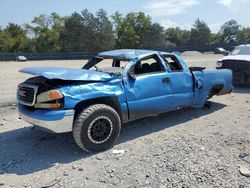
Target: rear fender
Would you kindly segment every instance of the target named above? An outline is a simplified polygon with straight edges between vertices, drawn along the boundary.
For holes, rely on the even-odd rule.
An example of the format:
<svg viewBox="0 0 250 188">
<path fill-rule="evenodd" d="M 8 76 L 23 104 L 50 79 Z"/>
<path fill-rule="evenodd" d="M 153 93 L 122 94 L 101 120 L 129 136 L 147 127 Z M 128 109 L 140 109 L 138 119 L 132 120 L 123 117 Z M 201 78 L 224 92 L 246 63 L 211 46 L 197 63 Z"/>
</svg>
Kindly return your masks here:
<svg viewBox="0 0 250 188">
<path fill-rule="evenodd" d="M 204 105 L 208 98 L 213 96 L 223 94 L 221 91 L 228 91 L 224 94 L 229 93 L 232 89 L 232 71 L 228 70 L 209 70 L 205 71 L 197 71 L 193 72 L 194 74 L 195 80 L 194 97 L 193 106 L 196 107 L 201 107 Z"/>
</svg>

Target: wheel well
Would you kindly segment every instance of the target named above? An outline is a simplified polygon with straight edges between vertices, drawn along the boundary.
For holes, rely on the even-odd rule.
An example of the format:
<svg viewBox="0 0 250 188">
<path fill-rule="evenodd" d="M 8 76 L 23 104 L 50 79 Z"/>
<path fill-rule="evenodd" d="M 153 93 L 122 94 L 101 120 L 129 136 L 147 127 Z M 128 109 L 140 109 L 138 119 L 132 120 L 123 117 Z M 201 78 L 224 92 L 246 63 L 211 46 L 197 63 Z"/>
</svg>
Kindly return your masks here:
<svg viewBox="0 0 250 188">
<path fill-rule="evenodd" d="M 224 85 L 222 84 L 217 84 L 213 86 L 212 87 L 209 93 L 208 98 L 210 98 L 214 96 L 214 95 L 218 95 L 221 90 L 222 88 L 223 90 Z"/>
<path fill-rule="evenodd" d="M 115 97 L 102 97 L 98 98 L 95 98 L 82 101 L 77 104 L 74 109 L 75 111 L 75 119 L 81 111 L 83 109 L 91 105 L 96 104 L 104 104 L 109 106 L 116 110 L 116 111 L 119 115 L 122 123 L 122 113 L 118 99 Z"/>
</svg>

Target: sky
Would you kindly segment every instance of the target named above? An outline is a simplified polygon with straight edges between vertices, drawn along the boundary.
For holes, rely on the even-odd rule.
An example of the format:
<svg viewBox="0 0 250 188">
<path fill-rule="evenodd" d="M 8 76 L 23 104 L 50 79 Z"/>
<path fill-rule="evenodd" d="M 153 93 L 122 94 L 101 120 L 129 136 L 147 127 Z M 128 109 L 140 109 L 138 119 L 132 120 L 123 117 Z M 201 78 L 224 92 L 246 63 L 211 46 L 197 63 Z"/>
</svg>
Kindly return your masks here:
<svg viewBox="0 0 250 188">
<path fill-rule="evenodd" d="M 229 20 L 234 19 L 238 21 L 238 23 L 244 27 L 250 27 L 250 15 L 249 17 L 250 0 L 0 0 L 0 26 L 5 27 L 10 22 L 22 25 L 22 24 L 31 22 L 34 17 L 43 14 L 48 14 L 55 12 L 62 16 L 67 16 L 74 12 L 79 12 L 84 9 L 87 9 L 94 14 L 99 9 L 105 9 L 110 16 L 117 11 L 126 14 L 129 12 L 137 12 L 142 11 L 151 16 L 153 21 L 161 24 L 164 28 L 175 27 L 179 27 L 183 29 L 190 29 L 197 18 L 199 18 L 207 23 L 212 31 L 213 32 L 217 32 L 220 28 L 222 24 Z"/>
</svg>

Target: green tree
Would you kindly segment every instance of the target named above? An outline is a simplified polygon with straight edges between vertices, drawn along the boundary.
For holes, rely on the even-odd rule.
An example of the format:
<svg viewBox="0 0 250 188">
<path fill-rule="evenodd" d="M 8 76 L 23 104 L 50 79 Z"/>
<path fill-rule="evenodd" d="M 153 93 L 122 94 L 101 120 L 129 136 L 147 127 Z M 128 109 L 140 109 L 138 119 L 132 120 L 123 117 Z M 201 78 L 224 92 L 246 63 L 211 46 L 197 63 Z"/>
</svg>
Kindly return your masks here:
<svg viewBox="0 0 250 188">
<path fill-rule="evenodd" d="M 62 50 L 65 51 L 74 51 L 76 52 L 81 50 L 82 49 L 86 49 L 85 45 L 82 41 L 82 38 L 84 38 L 84 30 L 83 19 L 81 15 L 77 13 L 74 13 L 70 16 L 65 18 L 65 23 L 61 31 L 61 35 L 60 35 L 62 43 Z"/>
<path fill-rule="evenodd" d="M 172 43 L 178 46 L 182 45 L 186 45 L 190 39 L 190 33 L 191 35 L 190 31 L 186 30 L 183 30 L 178 27 L 174 28 L 167 28 L 169 29 L 165 30 L 164 35 L 167 41 Z"/>
<path fill-rule="evenodd" d="M 237 32 L 236 36 L 236 40 L 238 43 L 242 43 L 249 44 L 250 42 L 250 28 L 243 28 L 243 29 Z"/>
<path fill-rule="evenodd" d="M 211 44 L 220 44 L 221 42 L 221 34 L 219 33 L 211 33 Z"/>
<path fill-rule="evenodd" d="M 4 53 L 11 52 L 27 52 L 32 51 L 31 39 L 28 38 L 25 29 L 18 25 L 13 23 L 9 23 L 4 30 L 0 29 L 0 52 L 6 52 Z"/>
<path fill-rule="evenodd" d="M 34 18 L 31 25 L 30 24 L 26 24 L 26 28 L 29 33 L 35 40 L 35 42 L 36 50 L 40 52 L 53 52 L 60 51 L 61 48 L 60 33 L 61 28 L 64 23 L 64 20 L 57 13 L 53 13 L 50 15 L 41 15 L 37 17 Z"/>
<path fill-rule="evenodd" d="M 164 47 L 165 43 L 164 39 L 163 28 L 158 24 L 156 24 L 152 23 L 151 19 L 148 15 L 147 17 L 143 12 L 135 13 L 133 12 L 129 13 L 124 17 L 118 12 L 116 12 L 112 17 L 114 21 L 115 32 L 116 40 L 116 47 L 119 48 L 160 48 Z"/>
<path fill-rule="evenodd" d="M 206 44 L 210 43 L 211 37 L 211 31 L 206 22 L 202 21 L 199 19 L 197 19 L 194 24 L 193 27 L 192 29 L 191 27 L 190 44 L 198 45 L 202 44 Z"/>
<path fill-rule="evenodd" d="M 236 40 L 236 36 L 239 31 L 241 26 L 238 24 L 236 20 L 231 20 L 223 24 L 221 28 L 219 34 L 220 32 L 221 37 L 220 42 L 227 43 L 234 43 Z"/>
<path fill-rule="evenodd" d="M 140 42 L 140 48 L 153 49 L 164 48 L 166 45 L 166 41 L 164 39 L 164 32 L 163 27 L 156 23 L 155 23 L 145 27 L 144 33 L 141 33 Z"/>
<path fill-rule="evenodd" d="M 140 38 L 140 37 L 136 30 L 135 23 L 136 17 L 135 13 L 129 13 L 125 18 L 118 12 L 116 12 L 112 17 L 114 21 L 114 23 L 116 30 L 116 48 L 139 48 Z"/>
<path fill-rule="evenodd" d="M 13 45 L 13 41 L 10 36 L 9 33 L 6 32 L 0 28 L 0 52 L 3 53 L 11 52 L 12 47 Z"/>
<path fill-rule="evenodd" d="M 111 21 L 109 19 L 106 12 L 102 8 L 94 15 L 85 9 L 80 14 L 76 13 L 73 14 L 69 17 L 65 18 L 65 24 L 62 30 L 61 35 L 61 39 L 63 46 L 63 51 L 100 51 L 112 49 L 114 46 L 114 35 Z"/>
<path fill-rule="evenodd" d="M 96 27 L 95 27 L 93 32 L 95 33 L 95 51 L 100 51 L 113 49 L 115 44 L 114 41 L 114 35 L 112 23 L 109 19 L 107 12 L 102 9 L 101 9 L 96 13 L 96 17 L 94 18 Z"/>
<path fill-rule="evenodd" d="M 27 33 L 26 32 L 22 27 L 18 25 L 13 23 L 9 23 L 9 24 L 4 30 L 10 38 L 10 44 L 11 46 L 9 50 L 11 52 L 30 52 L 34 50 L 34 48 L 32 48 L 32 40 L 27 37 Z"/>
</svg>

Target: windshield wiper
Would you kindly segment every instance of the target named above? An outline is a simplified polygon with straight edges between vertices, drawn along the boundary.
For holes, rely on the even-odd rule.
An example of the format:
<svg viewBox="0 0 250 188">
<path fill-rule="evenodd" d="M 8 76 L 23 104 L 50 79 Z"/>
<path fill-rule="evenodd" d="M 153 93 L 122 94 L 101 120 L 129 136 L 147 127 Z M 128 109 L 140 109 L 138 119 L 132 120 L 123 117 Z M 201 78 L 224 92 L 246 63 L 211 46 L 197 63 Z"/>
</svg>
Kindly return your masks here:
<svg viewBox="0 0 250 188">
<path fill-rule="evenodd" d="M 121 76 L 121 75 L 120 71 L 119 73 L 109 72 L 111 73 L 106 72 L 111 76 Z"/>
</svg>

